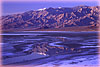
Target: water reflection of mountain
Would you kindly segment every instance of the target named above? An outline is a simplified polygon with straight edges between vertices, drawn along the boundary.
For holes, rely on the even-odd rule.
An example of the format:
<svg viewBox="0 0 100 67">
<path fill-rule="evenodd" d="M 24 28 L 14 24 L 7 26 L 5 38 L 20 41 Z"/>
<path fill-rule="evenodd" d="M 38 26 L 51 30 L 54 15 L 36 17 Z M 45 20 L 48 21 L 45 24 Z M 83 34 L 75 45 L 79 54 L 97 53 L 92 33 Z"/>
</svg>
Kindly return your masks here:
<svg viewBox="0 0 100 67">
<path fill-rule="evenodd" d="M 70 59 L 74 58 L 83 57 L 83 56 L 87 58 L 87 57 L 92 56 L 97 57 L 98 54 L 98 34 L 97 32 L 11 32 L 14 34 L 20 34 L 18 33 L 22 34 L 23 33 L 23 35 L 7 35 L 3 35 L 3 42 L 6 44 L 3 44 L 3 59 L 11 58 L 12 57 L 24 55 L 24 56 L 26 55 L 30 55 L 32 53 L 36 53 L 44 55 L 49 55 L 49 57 L 45 58 L 38 59 L 37 62 L 38 62 L 40 63 L 36 63 L 35 61 L 37 61 L 35 59 L 33 64 L 35 63 L 38 64 L 43 64 L 48 61 L 48 62 L 55 61 L 58 59 L 62 61 L 62 60 L 66 60 L 67 61 L 70 57 Z M 27 61 L 29 62 L 26 61 L 25 63 L 33 63 L 30 61 L 31 62 Z M 54 57 L 58 57 L 56 59 L 52 58 Z M 30 35 L 24 35 L 25 34 L 32 34 Z M 9 53 L 12 53 L 12 55 L 9 55 Z M 40 59 L 42 61 L 43 59 L 43 62 L 40 62 Z M 18 64 L 22 64 L 21 63 L 23 64 L 24 63 L 22 62 Z M 11 34 L 10 32 L 9 34 Z M 95 58 L 97 59 L 99 58 Z"/>
</svg>

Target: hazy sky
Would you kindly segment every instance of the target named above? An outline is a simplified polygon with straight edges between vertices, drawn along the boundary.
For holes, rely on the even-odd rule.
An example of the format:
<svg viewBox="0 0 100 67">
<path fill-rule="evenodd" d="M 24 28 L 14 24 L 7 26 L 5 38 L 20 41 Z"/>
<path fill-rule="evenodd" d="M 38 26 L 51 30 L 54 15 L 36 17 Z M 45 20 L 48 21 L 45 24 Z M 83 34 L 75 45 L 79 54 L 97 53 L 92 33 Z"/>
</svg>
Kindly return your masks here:
<svg viewBox="0 0 100 67">
<path fill-rule="evenodd" d="M 18 2 L 21 1 L 19 2 L 24 1 L 25 3 L 25 1 L 29 2 L 29 1 L 33 2 L 31 1 L 100 1 L 98 0 L 2 0 L 5 1 L 14 1 Z"/>
<path fill-rule="evenodd" d="M 6 2 L 7 0 L 6 1 L 2 3 L 2 7 L 3 13 L 1 14 L 6 15 L 16 13 L 18 13 L 32 10 L 37 10 L 41 8 L 46 8 L 53 7 L 57 8 L 55 7 L 72 7 L 81 5 L 94 6 L 98 6 L 98 4 L 99 6 L 98 1 L 93 0 L 95 1 L 82 1 L 84 2 L 80 1 L 57 1 L 59 2 L 55 1 L 42 1 L 34 2 L 36 1 L 28 2 Z M 19 0 L 17 0 L 17 1 L 18 1 Z"/>
</svg>

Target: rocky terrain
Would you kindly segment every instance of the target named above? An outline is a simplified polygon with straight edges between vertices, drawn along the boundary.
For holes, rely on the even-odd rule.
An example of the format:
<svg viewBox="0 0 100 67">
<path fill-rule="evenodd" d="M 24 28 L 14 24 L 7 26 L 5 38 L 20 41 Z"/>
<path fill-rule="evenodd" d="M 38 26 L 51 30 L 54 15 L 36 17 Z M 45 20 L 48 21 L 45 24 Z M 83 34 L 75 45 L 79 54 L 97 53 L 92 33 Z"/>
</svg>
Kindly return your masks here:
<svg viewBox="0 0 100 67">
<path fill-rule="evenodd" d="M 81 26 L 81 27 L 88 26 L 86 27 L 90 29 L 93 28 L 97 28 L 99 25 L 99 20 L 98 22 L 99 16 L 99 6 L 77 6 L 75 7 L 69 8 L 65 7 L 51 8 L 53 7 L 47 8 L 46 8 L 39 10 L 35 11 L 37 10 L 33 10 L 19 14 L 8 15 L 6 16 L 2 16 L 1 21 L 2 19 L 2 29 L 5 30 L 33 30 L 48 29 L 57 29 L 70 27 Z"/>
</svg>

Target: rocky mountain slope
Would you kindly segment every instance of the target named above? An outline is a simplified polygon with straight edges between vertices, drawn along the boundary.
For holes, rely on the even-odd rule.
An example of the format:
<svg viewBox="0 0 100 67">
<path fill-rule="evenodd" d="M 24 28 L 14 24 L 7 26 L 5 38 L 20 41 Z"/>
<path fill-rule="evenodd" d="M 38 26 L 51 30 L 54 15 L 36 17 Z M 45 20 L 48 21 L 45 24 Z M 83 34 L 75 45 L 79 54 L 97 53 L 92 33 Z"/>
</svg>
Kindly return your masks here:
<svg viewBox="0 0 100 67">
<path fill-rule="evenodd" d="M 2 18 L 2 29 L 4 30 L 8 30 L 12 29 L 10 30 L 29 29 L 34 30 L 43 29 L 60 28 L 70 27 L 77 26 L 94 26 L 92 27 L 97 26 L 95 27 L 99 26 L 99 20 L 98 22 L 99 16 L 99 6 L 78 6 L 70 8 L 64 7 L 55 8 L 49 7 L 51 8 L 46 8 L 39 10 L 35 11 L 33 10 L 20 14 L 16 14 L 4 16 Z"/>
</svg>

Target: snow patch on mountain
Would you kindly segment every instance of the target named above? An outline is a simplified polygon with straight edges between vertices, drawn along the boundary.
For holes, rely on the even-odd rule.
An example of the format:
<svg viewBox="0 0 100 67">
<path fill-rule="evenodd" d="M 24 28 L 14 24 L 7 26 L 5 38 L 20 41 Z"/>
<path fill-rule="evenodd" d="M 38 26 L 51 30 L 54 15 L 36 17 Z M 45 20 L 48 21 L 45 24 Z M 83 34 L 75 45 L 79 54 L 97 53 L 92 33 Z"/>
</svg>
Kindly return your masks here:
<svg viewBox="0 0 100 67">
<path fill-rule="evenodd" d="M 43 8 L 41 9 L 37 9 L 40 11 L 45 10 L 47 8 Z"/>
</svg>

